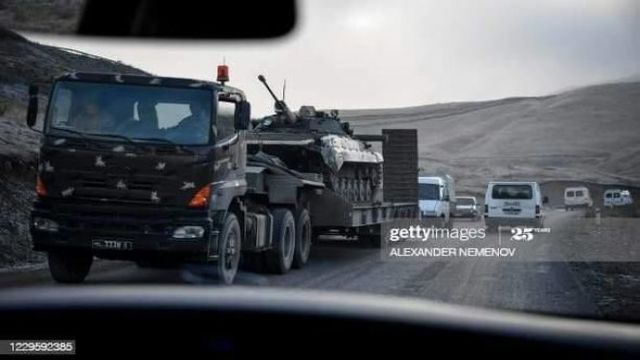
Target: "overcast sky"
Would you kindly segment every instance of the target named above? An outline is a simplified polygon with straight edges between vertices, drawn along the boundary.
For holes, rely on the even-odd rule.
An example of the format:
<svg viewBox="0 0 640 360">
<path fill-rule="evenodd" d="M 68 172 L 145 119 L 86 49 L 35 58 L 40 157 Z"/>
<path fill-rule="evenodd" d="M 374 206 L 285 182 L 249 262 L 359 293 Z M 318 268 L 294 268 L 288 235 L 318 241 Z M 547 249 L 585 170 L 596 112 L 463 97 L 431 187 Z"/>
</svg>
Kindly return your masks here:
<svg viewBox="0 0 640 360">
<path fill-rule="evenodd" d="M 287 100 L 293 110 L 304 104 L 312 104 L 320 108 L 377 108 L 411 106 L 442 102 L 495 99 L 503 97 L 544 95 L 572 87 L 640 75 L 640 0 L 473 0 L 461 1 L 315 0 L 299 2 L 299 19 L 297 31 L 282 40 L 262 42 L 159 42 L 123 41 L 36 35 L 27 36 L 41 43 L 72 48 L 121 61 L 159 75 L 214 80 L 217 65 L 225 58 L 230 67 L 231 85 L 245 89 L 256 115 L 269 113 L 274 105 L 255 77 L 262 72 L 276 89 L 281 89 L 283 79 L 287 79 Z"/>
</svg>

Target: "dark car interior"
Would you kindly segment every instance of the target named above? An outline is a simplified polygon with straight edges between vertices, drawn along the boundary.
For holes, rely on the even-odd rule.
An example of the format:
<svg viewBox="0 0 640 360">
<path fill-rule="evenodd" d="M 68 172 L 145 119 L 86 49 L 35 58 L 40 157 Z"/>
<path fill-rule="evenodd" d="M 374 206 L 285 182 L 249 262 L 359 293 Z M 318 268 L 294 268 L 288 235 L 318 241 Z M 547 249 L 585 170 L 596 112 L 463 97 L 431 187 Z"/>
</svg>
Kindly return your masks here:
<svg viewBox="0 0 640 360">
<path fill-rule="evenodd" d="M 300 358 L 323 356 L 344 356 L 349 353 L 365 356 L 411 356 L 426 358 L 442 355 L 496 356 L 503 358 L 572 356 L 578 358 L 640 358 L 640 329 L 636 325 L 476 308 L 395 297 L 273 288 L 186 286 L 103 286 L 63 286 L 4 290 L 0 295 L 0 339 L 76 339 L 76 355 L 95 358 L 116 355 L 173 356 L 183 358 L 256 355 L 265 357 Z M 214 39 L 270 41 L 295 30 L 297 6 L 294 0 L 253 2 L 243 1 L 110 1 L 88 0 L 80 23 L 77 35 L 154 39 Z"/>
<path fill-rule="evenodd" d="M 243 356 L 251 355 L 288 357 L 348 354 L 403 356 L 441 354 L 446 356 L 489 355 L 501 358 L 572 355 L 581 358 L 637 358 L 640 354 L 640 333 L 633 325 L 618 325 L 586 320 L 575 320 L 464 307 L 398 298 L 326 292 L 272 289 L 185 287 L 136 287 L 101 286 L 97 287 L 66 287 L 5 291 L 0 299 L 0 315 L 4 325 L 0 331 L 2 338 L 76 339 L 76 354 L 90 357 L 122 354 L 190 356 L 200 355 Z"/>
</svg>

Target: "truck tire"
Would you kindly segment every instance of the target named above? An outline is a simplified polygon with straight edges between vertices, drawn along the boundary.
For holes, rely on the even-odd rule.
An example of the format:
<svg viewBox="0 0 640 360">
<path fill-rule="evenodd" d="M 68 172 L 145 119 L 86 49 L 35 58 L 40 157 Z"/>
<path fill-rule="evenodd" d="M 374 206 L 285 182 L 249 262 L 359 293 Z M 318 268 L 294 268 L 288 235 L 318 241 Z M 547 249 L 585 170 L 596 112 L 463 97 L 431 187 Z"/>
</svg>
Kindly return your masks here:
<svg viewBox="0 0 640 360">
<path fill-rule="evenodd" d="M 234 213 L 228 213 L 218 242 L 218 260 L 216 265 L 218 277 L 220 283 L 228 285 L 232 284 L 238 271 L 241 249 L 241 233 L 239 223 Z"/>
<path fill-rule="evenodd" d="M 93 256 L 90 252 L 67 250 L 56 250 L 48 252 L 48 261 L 50 273 L 55 281 L 59 283 L 82 283 L 88 274 L 93 261 Z"/>
<path fill-rule="evenodd" d="M 295 247 L 295 234 L 296 226 L 294 218 L 290 210 L 283 208 L 277 208 L 273 210 L 274 225 L 273 230 L 272 248 L 265 253 L 265 260 L 266 270 L 271 273 L 283 274 L 289 271 L 293 262 Z"/>
<path fill-rule="evenodd" d="M 302 209 L 298 214 L 296 220 L 295 238 L 296 240 L 292 267 L 298 269 L 302 268 L 307 263 L 310 254 L 312 238 L 312 228 L 309 213 L 306 209 Z"/>
</svg>

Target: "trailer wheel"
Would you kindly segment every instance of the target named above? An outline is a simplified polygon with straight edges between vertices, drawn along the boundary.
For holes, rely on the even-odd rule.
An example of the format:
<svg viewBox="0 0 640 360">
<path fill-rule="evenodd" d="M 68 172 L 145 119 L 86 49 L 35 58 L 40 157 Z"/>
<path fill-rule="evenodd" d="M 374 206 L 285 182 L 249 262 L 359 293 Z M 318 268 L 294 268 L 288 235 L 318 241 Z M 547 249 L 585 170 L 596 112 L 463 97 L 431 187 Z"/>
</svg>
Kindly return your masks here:
<svg viewBox="0 0 640 360">
<path fill-rule="evenodd" d="M 293 261 L 295 249 L 295 231 L 296 225 L 292 212 L 285 208 L 277 208 L 273 210 L 274 226 L 272 244 L 272 248 L 265 253 L 265 263 L 267 271 L 272 273 L 283 274 L 289 271 Z"/>
<path fill-rule="evenodd" d="M 218 244 L 218 260 L 216 266 L 217 268 L 218 278 L 221 283 L 229 285 L 232 284 L 237 273 L 239 265 L 241 246 L 241 233 L 239 224 L 237 218 L 234 213 L 229 213 L 226 218 L 224 226 Z"/>
<path fill-rule="evenodd" d="M 292 267 L 298 269 L 302 268 L 307 262 L 310 254 L 312 235 L 312 228 L 309 213 L 306 209 L 302 209 L 298 214 L 296 221 L 295 238 L 296 240 Z"/>
<path fill-rule="evenodd" d="M 89 252 L 62 250 L 56 250 L 48 252 L 48 261 L 50 273 L 55 281 L 59 283 L 82 283 L 88 274 L 93 261 L 93 255 Z"/>
<path fill-rule="evenodd" d="M 358 235 L 358 241 L 361 245 L 362 247 L 378 249 L 382 247 L 382 243 L 380 234 L 376 234 L 378 235 Z"/>
<path fill-rule="evenodd" d="M 368 233 L 358 233 L 358 242 L 362 247 L 369 248 L 374 248 L 378 249 L 382 247 L 381 225 L 372 225 L 372 230 Z"/>
</svg>

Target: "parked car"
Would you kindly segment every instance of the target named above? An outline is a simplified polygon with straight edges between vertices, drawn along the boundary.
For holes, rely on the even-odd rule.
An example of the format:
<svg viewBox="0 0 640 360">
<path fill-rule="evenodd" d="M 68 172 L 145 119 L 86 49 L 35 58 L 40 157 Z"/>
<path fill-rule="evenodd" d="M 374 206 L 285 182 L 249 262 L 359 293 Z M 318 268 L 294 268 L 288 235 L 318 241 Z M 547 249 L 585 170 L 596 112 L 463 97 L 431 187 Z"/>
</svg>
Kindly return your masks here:
<svg viewBox="0 0 640 360">
<path fill-rule="evenodd" d="M 443 176 L 435 176 L 419 177 L 419 205 L 422 218 L 436 218 L 441 219 L 442 225 L 447 227 L 451 227 L 456 205 L 455 188 L 455 183 L 453 178 L 447 174 Z"/>
<path fill-rule="evenodd" d="M 479 219 L 480 213 L 477 204 L 476 198 L 472 196 L 461 196 L 456 198 L 456 209 L 455 216 L 461 218 L 471 218 L 475 220 Z"/>
<path fill-rule="evenodd" d="M 524 225 L 541 227 L 543 224 L 542 203 L 543 201 L 539 184 L 536 182 L 489 182 L 485 196 L 485 204 L 484 215 L 485 223 L 489 230 L 495 230 L 499 226 L 520 226 Z"/>
<path fill-rule="evenodd" d="M 593 202 L 588 188 L 583 186 L 578 187 L 566 187 L 564 194 L 564 200 L 565 210 L 569 211 L 575 208 L 587 207 L 588 208 L 593 206 Z"/>
</svg>

